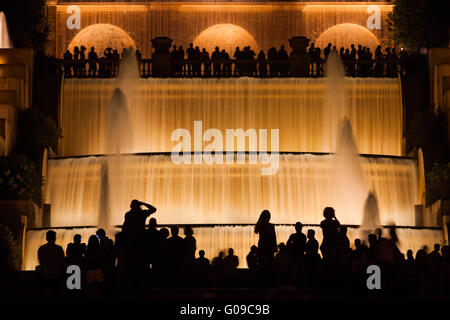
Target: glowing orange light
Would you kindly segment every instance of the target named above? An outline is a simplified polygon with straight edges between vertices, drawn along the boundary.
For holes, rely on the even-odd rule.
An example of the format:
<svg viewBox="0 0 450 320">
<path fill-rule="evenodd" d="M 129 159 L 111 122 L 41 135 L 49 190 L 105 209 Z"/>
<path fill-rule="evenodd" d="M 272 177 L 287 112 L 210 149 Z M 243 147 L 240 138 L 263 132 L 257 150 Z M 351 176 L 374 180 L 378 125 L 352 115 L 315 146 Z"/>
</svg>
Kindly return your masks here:
<svg viewBox="0 0 450 320">
<path fill-rule="evenodd" d="M 336 25 L 328 29 L 319 36 L 315 42 L 315 46 L 323 49 L 328 43 L 332 43 L 333 46 L 336 45 L 338 51 L 342 47 L 346 48 L 350 48 L 350 44 L 355 44 L 356 47 L 359 44 L 371 48 L 373 54 L 375 48 L 380 44 L 380 43 L 376 36 L 370 31 L 366 28 L 357 24 L 347 23 Z"/>
<path fill-rule="evenodd" d="M 303 12 L 315 12 L 328 10 L 326 11 L 367 11 L 368 6 L 373 3 L 367 4 L 344 3 L 340 4 L 331 3 L 327 4 L 326 3 L 322 4 L 309 4 L 304 6 Z M 385 4 L 381 3 L 376 4 L 380 9 L 382 11 L 392 11 L 393 5 Z"/>
<path fill-rule="evenodd" d="M 102 56 L 105 48 L 110 47 L 119 50 L 119 54 L 122 49 L 132 47 L 136 50 L 136 45 L 133 39 L 121 28 L 108 24 L 94 24 L 83 29 L 73 38 L 68 48 L 72 53 L 75 46 L 85 46 L 88 52 L 93 45 L 96 51 L 99 56 Z"/>
<path fill-rule="evenodd" d="M 238 45 L 241 49 L 246 46 L 250 46 L 255 52 L 257 54 L 259 50 L 259 46 L 253 36 L 245 29 L 239 26 L 231 24 L 217 24 L 206 29 L 197 36 L 194 41 L 194 46 L 198 46 L 201 48 L 205 48 L 211 54 L 216 46 L 219 46 L 220 50 L 225 49 L 229 53 L 230 58 Z"/>
<path fill-rule="evenodd" d="M 80 5 L 76 3 L 71 3 L 71 5 L 77 5 L 80 9 L 82 14 L 83 12 L 96 11 L 105 11 L 109 12 L 120 11 L 120 12 L 125 11 L 147 11 L 148 9 L 146 5 L 141 5 L 119 4 L 94 4 L 86 5 L 88 4 Z M 61 11 L 66 12 L 66 11 L 69 6 L 67 5 L 58 5 L 57 10 L 57 11 Z"/>
</svg>

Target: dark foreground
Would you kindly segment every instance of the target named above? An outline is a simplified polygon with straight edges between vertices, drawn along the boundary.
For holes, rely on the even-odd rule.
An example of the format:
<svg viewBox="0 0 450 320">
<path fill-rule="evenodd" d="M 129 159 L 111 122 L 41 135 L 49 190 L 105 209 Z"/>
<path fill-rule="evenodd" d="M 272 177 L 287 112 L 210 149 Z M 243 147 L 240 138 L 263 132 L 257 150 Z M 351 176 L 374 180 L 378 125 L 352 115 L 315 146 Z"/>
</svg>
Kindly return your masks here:
<svg viewBox="0 0 450 320">
<path fill-rule="evenodd" d="M 198 301 L 206 303 L 210 302 L 217 303 L 225 302 L 240 303 L 247 303 L 252 302 L 267 303 L 285 301 L 310 301 L 327 299 L 340 300 L 350 299 L 355 300 L 450 300 L 450 292 L 434 291 L 432 287 L 418 292 L 414 290 L 404 290 L 386 288 L 376 289 L 369 290 L 364 282 L 356 288 L 350 284 L 346 287 L 345 283 L 339 290 L 334 286 L 330 286 L 324 283 L 318 288 L 297 287 L 292 285 L 266 282 L 259 284 L 254 282 L 259 280 L 249 269 L 238 269 L 232 278 L 228 278 L 215 283 L 216 287 L 195 287 L 195 283 L 188 287 L 177 287 L 173 285 L 164 287 L 152 287 L 153 280 L 149 277 L 136 287 L 120 290 L 114 287 L 110 288 L 103 288 L 103 294 L 99 300 L 136 299 L 145 299 L 159 301 L 178 302 L 193 302 Z M 18 271 L 2 276 L 0 284 L 0 300 L 65 300 L 69 301 L 92 300 L 98 300 L 94 297 L 87 297 L 86 288 L 69 290 L 66 285 L 67 278 L 60 283 L 56 289 L 47 289 L 45 284 L 36 271 Z"/>
</svg>

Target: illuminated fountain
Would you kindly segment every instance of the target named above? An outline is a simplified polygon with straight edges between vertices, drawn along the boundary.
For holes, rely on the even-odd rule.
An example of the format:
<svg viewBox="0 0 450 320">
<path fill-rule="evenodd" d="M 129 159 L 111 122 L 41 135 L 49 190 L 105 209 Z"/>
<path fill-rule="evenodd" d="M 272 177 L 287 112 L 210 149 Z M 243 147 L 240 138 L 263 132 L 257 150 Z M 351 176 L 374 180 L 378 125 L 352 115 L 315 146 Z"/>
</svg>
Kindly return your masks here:
<svg viewBox="0 0 450 320">
<path fill-rule="evenodd" d="M 339 219 L 347 223 L 355 223 L 362 215 L 363 204 L 368 192 L 365 182 L 357 147 L 351 124 L 345 113 L 346 108 L 344 67 L 339 56 L 336 52 L 332 51 L 329 55 L 325 65 L 326 79 L 326 93 L 325 101 L 327 113 L 330 115 L 324 125 L 329 128 L 329 137 L 330 141 L 334 141 L 335 151 L 334 157 L 335 167 L 335 182 L 337 198 L 335 208 L 339 215 Z"/>
<path fill-rule="evenodd" d="M 115 195 L 119 192 L 118 187 L 122 181 L 120 175 L 121 169 L 122 155 L 131 142 L 131 124 L 129 120 L 126 98 L 122 90 L 117 87 L 113 93 L 109 109 L 107 130 L 108 154 L 104 157 L 104 161 L 101 168 L 101 194 L 99 218 L 98 225 L 104 228 L 110 228 L 110 221 L 111 211 L 118 207 L 117 198 Z"/>
<path fill-rule="evenodd" d="M 414 205 L 420 203 L 417 160 L 401 157 L 402 116 L 399 85 L 396 79 L 345 79 L 331 76 L 327 79 L 158 79 L 120 80 L 73 79 L 65 81 L 62 100 L 63 154 L 70 157 L 49 159 L 45 202 L 51 204 L 51 226 L 56 227 L 60 244 L 65 246 L 75 233 L 81 233 L 85 242 L 106 213 L 107 225 L 121 225 L 131 199 L 140 199 L 157 207 L 158 224 L 195 224 L 194 233 L 198 249 L 204 249 L 210 259 L 220 251 L 233 246 L 243 267 L 251 244 L 258 242 L 252 227 L 263 208 L 272 211 L 272 221 L 277 224 L 278 241 L 286 242 L 296 220 L 308 224 L 319 224 L 324 206 L 333 206 L 341 223 L 351 225 L 348 234 L 351 241 L 360 235 L 359 224 L 374 226 L 363 218 L 364 205 L 372 207 L 372 201 L 365 202 L 370 189 L 377 195 L 379 224 L 395 223 L 400 226 L 414 226 Z M 278 174 L 263 176 L 260 170 L 265 164 L 190 164 L 178 165 L 172 162 L 170 152 L 174 144 L 170 139 L 171 132 L 179 127 L 192 130 L 193 120 L 202 120 L 204 128 L 217 128 L 223 131 L 227 128 L 280 128 L 280 158 Z M 108 126 L 116 127 L 105 115 L 114 108 L 128 110 L 132 142 L 127 148 L 112 152 L 108 143 Z M 430 246 L 442 238 L 442 231 L 433 229 L 421 230 L 401 227 L 398 231 L 402 251 L 419 249 L 424 244 Z M 37 247 L 44 242 L 45 230 L 28 230 L 25 268 L 35 268 Z M 103 210 L 106 189 L 108 199 L 114 199 L 114 210 Z M 111 153 L 121 154 L 115 166 L 110 164 Z M 317 226 L 312 226 L 320 242 L 321 232 Z"/>
<path fill-rule="evenodd" d="M 107 154 L 104 158 L 101 168 L 101 188 L 99 218 L 98 226 L 108 229 L 112 226 L 110 219 L 114 214 L 118 214 L 119 203 L 117 195 L 120 191 L 119 187 L 122 182 L 121 174 L 124 158 L 123 154 L 131 151 L 133 143 L 133 126 L 130 121 L 127 97 L 132 96 L 134 84 L 139 77 L 137 62 L 135 56 L 134 51 L 131 47 L 129 52 L 121 62 L 118 83 L 118 87 L 114 89 L 109 106 L 107 110 L 106 137 L 106 146 Z"/>
<path fill-rule="evenodd" d="M 369 195 L 368 195 L 364 205 L 363 216 L 360 228 L 361 232 L 361 237 L 366 239 L 368 235 L 375 232 L 375 230 L 381 226 L 379 214 L 378 200 L 374 192 L 369 192 Z"/>
</svg>

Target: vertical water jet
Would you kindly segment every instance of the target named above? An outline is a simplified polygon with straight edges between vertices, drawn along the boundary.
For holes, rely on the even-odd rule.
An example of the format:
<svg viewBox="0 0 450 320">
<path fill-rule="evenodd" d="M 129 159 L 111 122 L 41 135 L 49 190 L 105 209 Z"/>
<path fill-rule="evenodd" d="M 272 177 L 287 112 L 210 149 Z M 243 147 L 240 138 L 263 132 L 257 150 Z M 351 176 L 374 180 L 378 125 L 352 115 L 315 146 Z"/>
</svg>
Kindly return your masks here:
<svg viewBox="0 0 450 320">
<path fill-rule="evenodd" d="M 369 234 L 374 233 L 375 229 L 380 228 L 381 224 L 380 223 L 380 215 L 379 211 L 378 200 L 374 192 L 370 191 L 364 205 L 363 216 L 362 221 L 360 227 L 361 239 L 367 239 Z"/>
<path fill-rule="evenodd" d="M 122 180 L 122 154 L 132 152 L 133 148 L 133 126 L 130 120 L 129 102 L 133 96 L 133 91 L 135 88 L 137 79 L 139 78 L 139 72 L 134 50 L 130 47 L 122 59 L 119 69 L 119 76 L 118 87 L 114 89 L 108 108 L 107 115 L 106 131 L 105 135 L 106 139 L 107 155 L 102 165 L 101 174 L 101 185 L 100 208 L 98 226 L 109 229 L 112 224 L 111 217 L 117 217 L 124 213 L 120 211 L 126 208 L 120 207 L 119 198 L 120 187 Z"/>
<path fill-rule="evenodd" d="M 9 36 L 8 28 L 6 18 L 4 12 L 0 11 L 0 49 L 5 49 L 12 48 L 12 44 L 11 40 Z"/>
</svg>

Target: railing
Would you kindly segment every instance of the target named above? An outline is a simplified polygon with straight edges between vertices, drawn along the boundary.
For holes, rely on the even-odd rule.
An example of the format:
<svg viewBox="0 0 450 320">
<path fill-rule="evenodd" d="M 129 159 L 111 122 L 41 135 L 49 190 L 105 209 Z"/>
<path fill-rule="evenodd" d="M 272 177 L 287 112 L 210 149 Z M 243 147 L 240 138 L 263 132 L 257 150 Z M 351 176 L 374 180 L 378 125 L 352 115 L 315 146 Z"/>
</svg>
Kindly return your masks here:
<svg viewBox="0 0 450 320">
<path fill-rule="evenodd" d="M 269 77 L 322 77 L 325 73 L 325 59 L 309 60 L 306 70 L 301 76 L 291 73 L 289 60 L 240 60 L 232 59 L 220 62 L 208 60 L 192 60 L 183 59 L 172 61 L 169 77 L 180 78 L 191 78 L 189 77 L 207 78 L 252 77 L 264 78 Z M 94 60 L 69 60 L 57 59 L 54 66 L 57 74 L 62 75 L 66 78 L 112 78 L 117 76 L 119 71 L 120 60 L 110 60 L 103 58 Z M 406 74 L 405 61 L 399 59 L 393 60 L 364 60 L 343 60 L 346 76 L 351 77 L 397 77 L 399 72 L 402 75 Z M 141 78 L 148 78 L 153 77 L 151 59 L 141 59 L 138 64 Z"/>
</svg>

